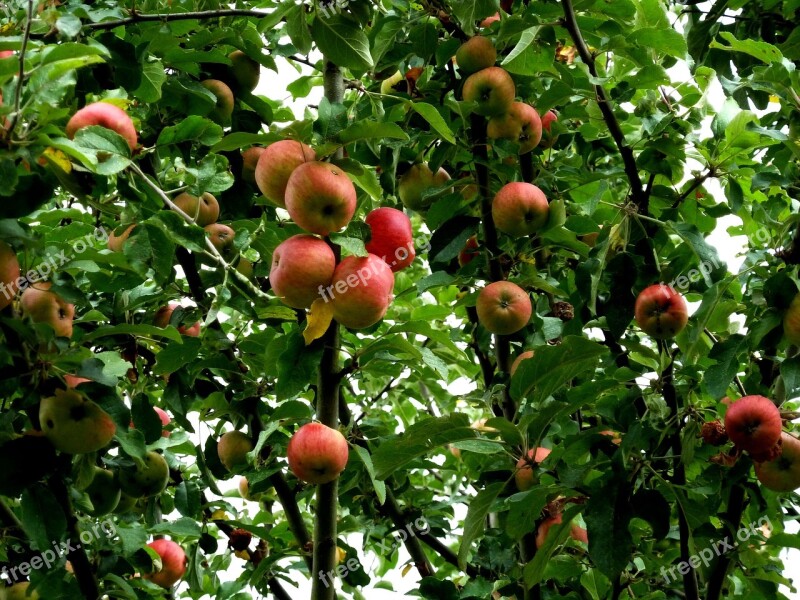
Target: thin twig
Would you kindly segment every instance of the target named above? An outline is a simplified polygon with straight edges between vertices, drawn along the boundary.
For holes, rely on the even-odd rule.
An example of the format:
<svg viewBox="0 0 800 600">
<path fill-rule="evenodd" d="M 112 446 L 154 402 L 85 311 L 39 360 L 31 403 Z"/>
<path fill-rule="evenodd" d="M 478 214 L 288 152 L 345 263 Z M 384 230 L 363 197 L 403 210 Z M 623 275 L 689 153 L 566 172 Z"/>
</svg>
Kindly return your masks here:
<svg viewBox="0 0 800 600">
<path fill-rule="evenodd" d="M 271 13 L 257 10 L 239 9 L 221 9 L 219 10 L 186 12 L 176 13 L 144 14 L 137 13 L 133 14 L 129 17 L 111 21 L 104 21 L 96 23 L 88 23 L 83 25 L 82 29 L 87 30 L 101 30 L 110 29 L 134 23 L 158 21 L 164 22 L 180 20 L 204 20 L 224 17 L 229 16 L 237 16 L 263 18 L 271 16 Z"/>
<path fill-rule="evenodd" d="M 23 36 L 22 44 L 19 56 L 19 69 L 17 85 L 15 90 L 14 105 L 14 111 L 11 117 L 10 123 L 8 127 L 8 135 L 11 136 L 19 120 L 21 100 L 21 94 L 23 85 L 24 71 L 24 64 L 25 56 L 30 35 L 30 31 L 33 18 L 33 0 L 28 0 L 28 10 L 25 28 Z"/>
</svg>

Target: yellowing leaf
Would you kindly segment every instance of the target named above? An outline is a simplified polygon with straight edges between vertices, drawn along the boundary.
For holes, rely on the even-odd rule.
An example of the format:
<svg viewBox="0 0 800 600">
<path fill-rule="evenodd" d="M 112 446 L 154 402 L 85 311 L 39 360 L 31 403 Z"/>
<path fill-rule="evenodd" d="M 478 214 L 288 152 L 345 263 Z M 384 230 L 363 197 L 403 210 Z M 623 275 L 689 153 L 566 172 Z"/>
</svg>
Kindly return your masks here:
<svg viewBox="0 0 800 600">
<path fill-rule="evenodd" d="M 239 551 L 235 551 L 234 554 L 239 558 L 248 561 L 250 560 L 250 553 L 246 550 L 243 550 Z"/>
<path fill-rule="evenodd" d="M 405 565 L 402 570 L 401 576 L 405 576 L 412 568 L 414 566 L 410 563 L 409 563 Z"/>
<path fill-rule="evenodd" d="M 332 302 L 328 302 L 319 297 L 311 306 L 307 319 L 307 325 L 303 335 L 306 345 L 308 345 L 323 335 L 330 325 L 333 319 L 333 306 Z"/>
<path fill-rule="evenodd" d="M 342 549 L 343 548 L 337 546 L 336 551 L 337 560 L 337 564 L 340 564 L 344 562 L 347 556 L 347 555 L 346 551 Z"/>
<path fill-rule="evenodd" d="M 72 166 L 70 161 L 66 154 L 59 150 L 52 147 L 46 148 L 42 154 L 42 158 L 51 164 L 56 166 L 66 173 L 70 173 L 72 169 Z"/>
<path fill-rule="evenodd" d="M 215 511 L 214 511 L 211 516 L 211 520 L 228 520 L 228 516 L 226 512 L 223 510 L 219 509 Z"/>
</svg>

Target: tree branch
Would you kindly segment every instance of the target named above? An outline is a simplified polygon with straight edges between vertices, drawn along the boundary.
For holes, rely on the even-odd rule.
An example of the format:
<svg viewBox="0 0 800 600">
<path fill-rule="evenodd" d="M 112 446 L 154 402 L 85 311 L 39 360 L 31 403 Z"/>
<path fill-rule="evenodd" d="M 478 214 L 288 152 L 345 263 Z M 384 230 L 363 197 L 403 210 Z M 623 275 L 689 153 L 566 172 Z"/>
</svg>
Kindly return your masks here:
<svg viewBox="0 0 800 600">
<path fill-rule="evenodd" d="M 647 215 L 649 211 L 649 200 L 644 191 L 632 149 L 627 145 L 619 123 L 613 111 L 607 94 L 604 88 L 599 84 L 594 86 L 599 108 L 624 163 L 624 169 L 631 186 L 633 201 L 638 208 L 640 214 Z M 561 4 L 565 15 L 563 23 L 570 35 L 581 58 L 594 78 L 598 77 L 595 61 L 582 35 L 578 25 L 574 8 L 571 0 L 562 0 Z"/>
<path fill-rule="evenodd" d="M 727 521 L 725 534 L 733 539 L 741 521 L 744 505 L 745 494 L 743 486 L 735 482 L 730 490 L 725 516 Z M 719 600 L 729 567 L 733 556 L 723 552 L 719 557 L 711 572 L 707 586 L 706 595 L 706 600 Z"/>
<path fill-rule="evenodd" d="M 11 136 L 19 120 L 21 103 L 21 95 L 24 77 L 24 63 L 28 42 L 30 38 L 30 31 L 33 18 L 33 11 L 34 9 L 33 0 L 28 0 L 28 8 L 26 22 L 19 57 L 19 69 L 17 85 L 15 90 L 14 99 L 14 110 L 7 128 L 8 135 Z"/>
<path fill-rule="evenodd" d="M 82 26 L 82 30 L 105 30 L 136 23 L 159 21 L 164 22 L 180 20 L 203 20 L 219 18 L 229 16 L 253 17 L 260 18 L 271 16 L 271 13 L 257 10 L 237 9 L 218 9 L 220 10 L 151 14 L 146 14 L 134 13 L 129 17 L 111 21 L 104 21 L 96 23 L 87 23 Z"/>
</svg>

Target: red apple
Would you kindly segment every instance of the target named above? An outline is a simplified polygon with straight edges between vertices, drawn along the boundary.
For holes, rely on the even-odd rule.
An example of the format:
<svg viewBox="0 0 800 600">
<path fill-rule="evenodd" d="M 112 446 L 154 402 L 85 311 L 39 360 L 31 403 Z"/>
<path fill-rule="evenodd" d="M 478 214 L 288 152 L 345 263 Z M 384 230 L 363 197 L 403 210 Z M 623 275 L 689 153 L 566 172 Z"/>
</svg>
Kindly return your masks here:
<svg viewBox="0 0 800 600">
<path fill-rule="evenodd" d="M 170 589 L 179 581 L 183 578 L 187 570 L 186 559 L 186 555 L 182 547 L 178 544 L 170 540 L 162 539 L 157 539 L 147 545 L 161 557 L 161 569 L 152 573 L 143 574 L 143 578 L 148 580 L 160 586 L 165 589 Z"/>
<path fill-rule="evenodd" d="M 489 284 L 481 290 L 476 301 L 476 308 L 479 321 L 489 332 L 500 335 L 510 335 L 524 328 L 532 314 L 532 305 L 528 294 L 516 284 L 508 281 L 500 281 Z"/>
<path fill-rule="evenodd" d="M 155 326 L 162 328 L 167 327 L 170 323 L 172 315 L 175 309 L 181 306 L 180 304 L 174 302 L 162 307 L 157 311 L 153 322 Z M 189 326 L 181 324 L 177 327 L 180 334 L 192 337 L 197 337 L 200 335 L 201 325 L 199 321 L 196 321 L 193 325 Z"/>
<path fill-rule="evenodd" d="M 485 116 L 497 116 L 508 112 L 512 105 L 516 93 L 516 89 L 512 78 L 503 68 L 493 66 L 479 71 L 469 76 L 464 83 L 462 94 L 463 100 L 469 102 L 476 102 L 475 113 Z"/>
<path fill-rule="evenodd" d="M 256 170 L 258 162 L 261 156 L 265 152 L 265 148 L 254 146 L 243 151 L 242 154 L 243 163 L 242 172 L 242 179 L 249 183 L 256 184 Z"/>
<path fill-rule="evenodd" d="M 220 207 L 216 197 L 207 192 L 203 193 L 199 198 L 185 192 L 178 195 L 173 201 L 175 205 L 188 215 L 194 219 L 197 225 L 204 227 L 215 223 L 219 217 L 220 211 Z"/>
<path fill-rule="evenodd" d="M 66 127 L 66 133 L 69 138 L 73 139 L 77 131 L 87 126 L 101 126 L 113 130 L 126 140 L 131 150 L 135 149 L 137 145 L 137 133 L 132 121 L 126 112 L 115 105 L 105 102 L 97 102 L 88 105 L 76 112 L 69 120 Z"/>
<path fill-rule="evenodd" d="M 382 258 L 389 266 L 394 273 L 410 265 L 415 257 L 412 226 L 409 217 L 402 211 L 387 207 L 381 207 L 372 211 L 366 216 L 365 221 L 371 230 L 371 240 L 365 245 L 368 252 Z"/>
<path fill-rule="evenodd" d="M 514 102 L 507 113 L 493 117 L 487 123 L 487 136 L 491 139 L 508 139 L 519 143 L 519 155 L 529 153 L 539 144 L 542 136 L 542 122 L 535 108 L 525 103 L 519 102 Z"/>
<path fill-rule="evenodd" d="M 758 479 L 766 488 L 779 492 L 787 492 L 792 491 L 800 487 L 800 440 L 786 432 L 782 432 L 781 437 L 782 442 L 780 456 L 774 460 L 767 462 L 756 462 L 755 467 L 755 472 Z"/>
<path fill-rule="evenodd" d="M 14 55 L 14 51 L 12 50 L 4 50 L 0 51 L 0 59 L 2 59 L 10 57 Z"/>
<path fill-rule="evenodd" d="M 213 79 L 209 79 L 200 82 L 202 86 L 209 90 L 215 96 L 216 100 L 214 108 L 208 114 L 209 118 L 220 124 L 226 124 L 230 121 L 234 105 L 234 97 L 230 87 L 220 80 Z"/>
<path fill-rule="evenodd" d="M 156 413 L 164 427 L 168 426 L 171 422 L 171 418 L 167 412 L 162 409 L 158 407 L 153 407 L 154 412 Z M 167 430 L 165 428 L 162 432 L 162 437 L 169 437 L 171 433 Z M 130 428 L 135 428 L 134 422 L 132 420 L 130 423 Z"/>
<path fill-rule="evenodd" d="M 451 178 L 445 169 L 440 167 L 435 175 L 426 162 L 415 164 L 399 178 L 397 192 L 399 198 L 405 207 L 419 211 L 428 208 L 432 202 L 432 198 L 423 198 L 423 193 L 427 190 L 445 185 Z"/>
<path fill-rule="evenodd" d="M 251 452 L 254 448 L 253 441 L 245 434 L 239 431 L 233 431 L 224 433 L 218 442 L 217 450 L 219 458 L 222 463 L 229 472 L 236 468 L 247 464 L 247 453 Z"/>
<path fill-rule="evenodd" d="M 7 244 L 0 239 L 0 312 L 12 303 L 18 291 L 18 280 L 20 277 L 20 267 L 15 251 Z"/>
<path fill-rule="evenodd" d="M 476 72 L 494 65 L 497 58 L 497 53 L 492 42 L 488 38 L 481 36 L 474 36 L 462 44 L 457 51 L 455 57 L 460 70 L 468 74 Z"/>
<path fill-rule="evenodd" d="M 122 252 L 126 242 L 137 225 L 135 223 L 130 225 L 118 236 L 112 231 L 108 238 L 107 245 L 110 250 L 114 252 Z"/>
<path fill-rule="evenodd" d="M 776 445 L 781 437 L 782 423 L 780 412 L 776 405 L 769 399 L 759 395 L 749 395 L 741 398 L 730 405 L 725 414 L 725 429 L 730 439 L 738 448 L 755 454 L 766 452 Z"/>
<path fill-rule="evenodd" d="M 500 13 L 498 12 L 493 15 L 484 19 L 480 23 L 480 28 L 489 28 L 492 24 L 501 20 Z"/>
<path fill-rule="evenodd" d="M 540 188 L 530 183 L 518 182 L 512 182 L 503 186 L 495 196 L 492 202 L 492 215 L 494 223 L 498 230 L 514 237 L 521 237 L 534 234 L 546 225 L 549 215 L 549 206 L 547 198 Z"/>
<path fill-rule="evenodd" d="M 325 236 L 344 228 L 351 220 L 356 208 L 357 196 L 354 184 L 343 170 L 334 164 L 314 161 L 301 164 L 292 173 L 287 183 L 285 196 L 286 208 L 294 222 L 307 231 Z"/>
<path fill-rule="evenodd" d="M 480 255 L 480 251 L 476 251 L 479 247 L 476 234 L 467 239 L 465 246 L 459 253 L 458 258 L 458 262 L 461 267 L 463 267 L 470 263 L 476 257 Z"/>
<path fill-rule="evenodd" d="M 526 456 L 522 457 L 517 461 L 515 475 L 515 480 L 517 487 L 520 491 L 525 491 L 531 489 L 534 485 L 538 483 L 538 478 L 534 473 L 532 467 L 531 462 L 542 463 L 551 452 L 550 448 L 538 447 L 529 450 Z"/>
<path fill-rule="evenodd" d="M 326 426 L 320 423 L 308 423 L 296 431 L 290 440 L 287 449 L 287 456 L 290 469 L 298 479 L 313 484 L 321 484 L 328 483 L 336 479 L 345 468 L 348 460 L 349 452 L 348 444 L 344 436 L 337 430 Z"/>
<path fill-rule="evenodd" d="M 71 338 L 73 333 L 73 321 L 75 313 L 75 306 L 68 303 L 55 293 L 49 291 L 52 285 L 50 281 L 30 285 L 22 294 L 20 303 L 24 314 L 28 316 L 36 323 L 44 322 L 50 325 L 55 332 L 56 336 Z"/>
<path fill-rule="evenodd" d="M 232 61 L 231 71 L 236 82 L 240 90 L 250 93 L 257 87 L 260 77 L 261 68 L 259 63 L 240 50 L 236 50 L 227 56 Z"/>
<path fill-rule="evenodd" d="M 285 194 L 288 181 L 292 173 L 299 165 L 316 160 L 316 154 L 314 150 L 301 142 L 292 140 L 281 140 L 266 147 L 259 157 L 255 172 L 255 180 L 261 192 L 267 199 L 281 207 L 285 207 Z"/>
<path fill-rule="evenodd" d="M 532 358 L 534 355 L 534 351 L 529 350 L 523 352 L 518 355 L 512 364 L 510 368 L 510 375 L 513 377 L 517 369 L 522 361 Z"/>
<path fill-rule="evenodd" d="M 223 258 L 228 262 L 233 259 L 236 253 L 234 245 L 235 235 L 235 231 L 229 226 L 219 223 L 214 223 L 204 227 L 212 244 Z"/>
<path fill-rule="evenodd" d="M 80 384 L 92 382 L 90 379 L 69 374 L 65 374 L 63 377 L 66 385 L 68 389 L 73 389 L 77 388 Z"/>
<path fill-rule="evenodd" d="M 321 297 L 321 291 L 331 284 L 336 266 L 336 259 L 332 249 L 324 240 L 308 234 L 299 234 L 287 239 L 278 246 L 273 253 L 269 278 L 274 292 L 284 304 L 294 308 L 302 309 L 310 307 L 315 300 Z"/>
<path fill-rule="evenodd" d="M 654 284 L 643 290 L 638 296 L 635 303 L 635 319 L 640 328 L 647 334 L 657 339 L 670 339 L 682 331 L 688 322 L 688 308 L 682 295 L 666 284 Z"/>
<path fill-rule="evenodd" d="M 558 120 L 557 114 L 554 111 L 550 110 L 541 117 L 542 133 L 542 137 L 539 145 L 544 148 L 551 148 L 557 140 L 558 136 L 552 133 L 551 128 L 552 123 Z"/>
<path fill-rule="evenodd" d="M 376 255 L 370 254 L 366 257 L 349 256 L 343 259 L 334 272 L 332 281 L 323 298 L 333 297 L 334 319 L 342 325 L 352 329 L 362 329 L 372 326 L 384 317 L 393 298 L 394 274 L 386 263 Z"/>
<path fill-rule="evenodd" d="M 559 512 L 556 516 L 549 517 L 543 520 L 537 529 L 535 540 L 537 549 L 540 549 L 544 544 L 550 529 L 553 525 L 557 525 L 563 523 L 562 513 Z M 575 540 L 588 544 L 588 534 L 585 529 L 573 523 L 570 528 L 570 536 Z"/>
</svg>

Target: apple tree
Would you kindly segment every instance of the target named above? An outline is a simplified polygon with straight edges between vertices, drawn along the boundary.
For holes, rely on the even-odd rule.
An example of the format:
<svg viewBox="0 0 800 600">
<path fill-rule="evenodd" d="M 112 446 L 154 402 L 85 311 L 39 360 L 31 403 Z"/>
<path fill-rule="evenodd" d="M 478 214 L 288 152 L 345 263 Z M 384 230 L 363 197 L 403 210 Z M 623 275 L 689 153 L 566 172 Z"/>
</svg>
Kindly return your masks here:
<svg viewBox="0 0 800 600">
<path fill-rule="evenodd" d="M 787 523 L 797 520 L 800 444 L 793 422 L 800 383 L 800 220 L 797 214 L 800 33 L 797 2 L 543 1 L 515 0 L 309 1 L 8 0 L 0 15 L 0 598 L 365 598 L 387 589 L 432 599 L 787 599 L 793 584 L 783 550 L 799 546 Z"/>
</svg>

